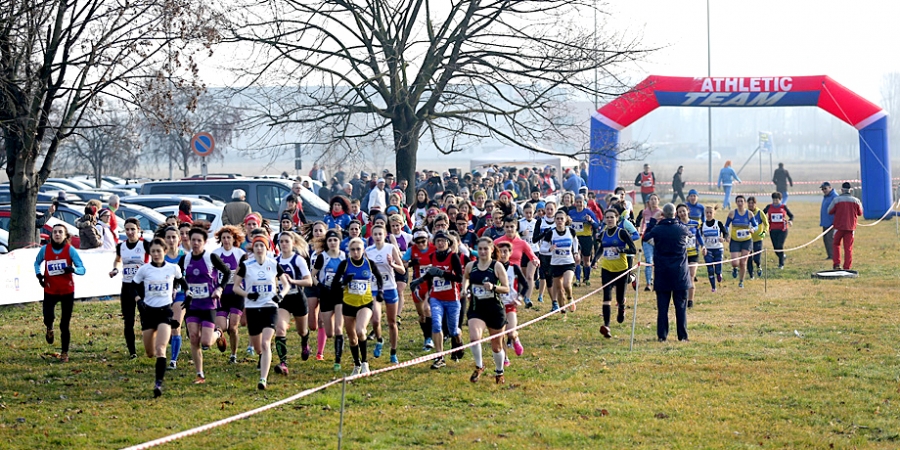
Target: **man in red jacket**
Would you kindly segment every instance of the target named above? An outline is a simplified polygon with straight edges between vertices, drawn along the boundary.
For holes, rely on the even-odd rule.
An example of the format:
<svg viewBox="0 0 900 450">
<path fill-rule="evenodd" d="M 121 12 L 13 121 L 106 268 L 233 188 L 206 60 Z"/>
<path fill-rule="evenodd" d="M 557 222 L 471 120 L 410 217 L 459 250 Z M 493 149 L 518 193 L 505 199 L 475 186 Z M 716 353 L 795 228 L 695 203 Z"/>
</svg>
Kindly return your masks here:
<svg viewBox="0 0 900 450">
<path fill-rule="evenodd" d="M 862 216 L 863 212 L 861 202 L 851 195 L 852 187 L 849 182 L 842 183 L 842 193 L 832 201 L 828 209 L 828 213 L 834 216 L 834 225 L 835 232 L 833 244 L 833 269 L 837 270 L 841 268 L 841 256 L 840 249 L 843 242 L 844 258 L 843 270 L 849 270 L 852 265 L 852 249 L 854 238 L 854 233 L 857 225 L 858 217 Z"/>
</svg>

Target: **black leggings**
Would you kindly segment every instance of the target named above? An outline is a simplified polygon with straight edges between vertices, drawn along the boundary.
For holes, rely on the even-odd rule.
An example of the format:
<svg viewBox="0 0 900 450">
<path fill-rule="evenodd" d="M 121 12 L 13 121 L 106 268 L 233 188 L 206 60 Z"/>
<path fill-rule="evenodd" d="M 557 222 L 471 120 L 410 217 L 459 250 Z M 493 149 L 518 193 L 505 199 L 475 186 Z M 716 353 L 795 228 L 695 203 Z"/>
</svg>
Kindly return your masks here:
<svg viewBox="0 0 900 450">
<path fill-rule="evenodd" d="M 610 303 L 612 299 L 612 289 L 615 288 L 616 300 L 617 304 L 625 304 L 625 291 L 629 276 L 623 276 L 611 284 L 607 285 L 609 283 L 617 277 L 623 274 L 623 272 L 614 272 L 603 269 L 601 271 L 601 279 L 602 283 L 605 287 L 603 289 L 603 303 Z"/>
<path fill-rule="evenodd" d="M 123 283 L 120 297 L 122 317 L 124 324 L 124 335 L 129 355 L 136 355 L 135 336 L 134 328 L 135 322 L 135 313 L 137 305 L 135 299 L 138 287 L 135 283 Z"/>
<path fill-rule="evenodd" d="M 770 236 L 775 252 L 778 257 L 780 267 L 784 265 L 784 254 L 781 250 L 784 248 L 784 244 L 788 235 L 788 230 L 775 230 L 769 229 Z"/>
<path fill-rule="evenodd" d="M 62 349 L 62 353 L 68 353 L 70 340 L 70 324 L 74 303 L 74 293 L 61 295 L 56 295 L 44 293 L 43 310 L 44 324 L 48 329 L 52 329 L 55 318 L 55 307 L 57 303 L 61 303 L 60 332 L 60 337 Z"/>
</svg>

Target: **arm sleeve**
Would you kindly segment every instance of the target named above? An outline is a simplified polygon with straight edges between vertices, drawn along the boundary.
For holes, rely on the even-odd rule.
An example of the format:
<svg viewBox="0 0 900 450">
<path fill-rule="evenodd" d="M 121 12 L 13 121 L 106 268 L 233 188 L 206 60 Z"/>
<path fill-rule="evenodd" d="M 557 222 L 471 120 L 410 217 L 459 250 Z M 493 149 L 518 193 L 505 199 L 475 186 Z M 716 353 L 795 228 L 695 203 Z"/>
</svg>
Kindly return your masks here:
<svg viewBox="0 0 900 450">
<path fill-rule="evenodd" d="M 730 227 L 731 224 L 733 219 L 731 218 L 733 217 L 728 217 L 724 225 L 726 228 Z"/>
<path fill-rule="evenodd" d="M 785 172 L 785 176 L 787 179 L 791 187 L 793 187 L 793 182 L 791 177 L 788 171 L 786 169 Z"/>
<path fill-rule="evenodd" d="M 333 291 L 337 291 L 343 288 L 343 277 L 346 271 L 348 260 L 346 259 L 339 263 L 334 276 L 332 283 L 330 287 Z"/>
<path fill-rule="evenodd" d="M 636 254 L 636 247 L 633 240 L 632 240 L 630 235 L 627 231 L 623 229 L 619 229 L 619 238 L 625 243 L 626 247 L 626 252 L 624 253 L 631 254 Z"/>
<path fill-rule="evenodd" d="M 69 248 L 70 256 L 72 260 L 76 275 L 84 275 L 86 272 L 86 268 L 85 268 L 78 252 L 75 248 Z"/>
<path fill-rule="evenodd" d="M 379 292 L 383 290 L 383 280 L 380 272 L 376 265 L 369 259 L 369 264 L 376 282 L 377 287 Z"/>
<path fill-rule="evenodd" d="M 144 282 L 134 282 L 137 284 L 137 288 L 135 293 L 136 297 L 140 297 L 142 300 L 145 299 L 145 294 L 146 290 Z M 129 299 L 133 301 L 135 299 Z"/>
<path fill-rule="evenodd" d="M 791 222 L 794 218 L 794 216 L 792 213 L 786 205 L 784 205 L 785 212 L 787 213 L 789 220 L 791 220 Z"/>
<path fill-rule="evenodd" d="M 299 219 L 300 223 L 305 224 L 307 223 L 307 219 L 304 213 L 301 208 L 298 207 L 296 213 Z"/>
<path fill-rule="evenodd" d="M 639 186 L 641 185 L 640 180 L 641 182 L 641 174 L 639 173 L 635 179 L 634 184 L 635 186 Z"/>
<path fill-rule="evenodd" d="M 222 274 L 222 278 L 219 285 L 226 285 L 231 278 L 232 273 L 228 266 L 220 259 L 218 255 L 214 254 L 210 254 L 210 259 L 214 268 Z"/>
<path fill-rule="evenodd" d="M 522 270 L 519 266 L 513 266 L 515 275 L 517 282 L 517 291 L 520 295 L 524 297 L 528 290 L 529 286 L 528 281 L 525 275 Z"/>
<path fill-rule="evenodd" d="M 462 278 L 463 268 L 460 260 L 458 254 L 450 254 L 451 271 L 445 273 L 443 278 L 448 281 L 455 282 L 462 282 Z"/>
<path fill-rule="evenodd" d="M 721 221 L 717 221 L 717 224 L 719 228 L 720 232 L 723 236 L 727 235 L 727 231 L 726 227 Z"/>
<path fill-rule="evenodd" d="M 36 256 L 34 264 L 35 274 L 38 275 L 42 273 L 42 265 L 44 261 L 46 246 L 42 246 Z"/>
<path fill-rule="evenodd" d="M 242 279 L 246 277 L 246 270 L 247 272 L 246 266 L 244 261 L 240 261 L 239 267 L 236 274 L 237 276 L 242 278 Z"/>
<path fill-rule="evenodd" d="M 732 169 L 731 171 L 733 175 L 733 177 L 736 181 L 741 182 L 743 181 L 738 177 L 738 176 L 736 172 Z"/>
</svg>

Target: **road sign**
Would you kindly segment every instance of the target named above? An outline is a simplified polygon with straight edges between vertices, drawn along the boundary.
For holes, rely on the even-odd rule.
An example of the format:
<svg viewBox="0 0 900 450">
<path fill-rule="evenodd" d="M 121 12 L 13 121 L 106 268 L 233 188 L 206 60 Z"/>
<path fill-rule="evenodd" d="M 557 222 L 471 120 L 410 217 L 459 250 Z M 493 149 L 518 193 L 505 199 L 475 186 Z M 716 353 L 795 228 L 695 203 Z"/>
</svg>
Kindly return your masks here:
<svg viewBox="0 0 900 450">
<path fill-rule="evenodd" d="M 211 155 L 215 147 L 215 141 L 211 134 L 206 132 L 199 132 L 194 135 L 191 140 L 191 148 L 198 156 L 205 157 Z"/>
</svg>

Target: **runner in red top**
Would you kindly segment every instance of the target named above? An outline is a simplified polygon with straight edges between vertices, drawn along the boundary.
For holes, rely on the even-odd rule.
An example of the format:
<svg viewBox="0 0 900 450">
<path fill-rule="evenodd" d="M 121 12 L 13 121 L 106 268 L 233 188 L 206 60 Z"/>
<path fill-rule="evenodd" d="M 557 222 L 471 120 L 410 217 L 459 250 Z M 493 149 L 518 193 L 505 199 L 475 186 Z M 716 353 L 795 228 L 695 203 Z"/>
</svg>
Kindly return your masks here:
<svg viewBox="0 0 900 450">
<path fill-rule="evenodd" d="M 524 268 L 526 277 L 528 281 L 528 289 L 525 296 L 525 302 L 526 308 L 532 308 L 533 306 L 530 296 L 534 287 L 534 276 L 536 269 L 540 266 L 540 262 L 529 244 L 523 239 L 518 236 L 519 225 L 513 216 L 507 216 L 504 220 L 504 236 L 499 237 L 494 243 L 497 244 L 504 242 L 510 242 L 512 245 L 512 253 L 509 260 L 511 264 Z"/>
<path fill-rule="evenodd" d="M 650 164 L 644 164 L 643 171 L 636 178 L 634 184 L 635 186 L 639 186 L 642 197 L 642 203 L 646 204 L 650 195 L 655 192 L 655 175 L 650 169 Z"/>
<path fill-rule="evenodd" d="M 434 253 L 434 247 L 429 245 L 427 230 L 419 229 L 413 232 L 413 244 L 408 248 L 403 256 L 403 260 L 407 262 L 407 266 L 411 272 L 410 279 L 421 278 L 431 266 L 431 258 Z M 414 303 L 419 319 L 419 324 L 422 331 L 424 340 L 423 351 L 427 351 L 434 348 L 432 336 L 432 320 L 430 308 L 427 300 L 430 287 L 428 282 L 416 286 L 410 285 Z"/>
<path fill-rule="evenodd" d="M 50 244 L 43 247 L 36 256 L 34 267 L 38 281 L 44 289 L 43 314 L 46 331 L 45 338 L 48 344 L 53 344 L 54 340 L 53 322 L 55 318 L 54 311 L 56 303 L 61 303 L 61 313 L 60 324 L 62 351 L 59 357 L 62 362 L 68 362 L 68 354 L 70 335 L 69 325 L 74 305 L 74 285 L 73 274 L 85 275 L 85 268 L 78 253 L 69 243 L 69 235 L 65 225 L 57 224 L 52 228 Z"/>
</svg>

